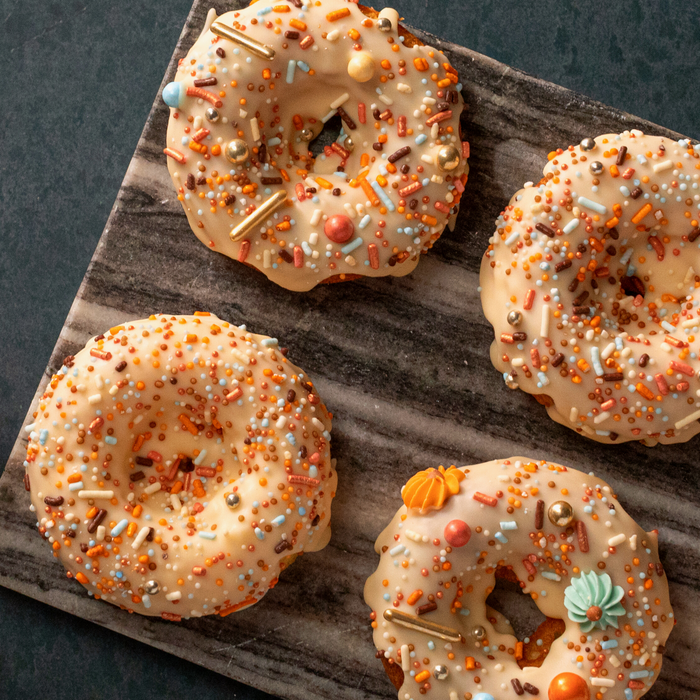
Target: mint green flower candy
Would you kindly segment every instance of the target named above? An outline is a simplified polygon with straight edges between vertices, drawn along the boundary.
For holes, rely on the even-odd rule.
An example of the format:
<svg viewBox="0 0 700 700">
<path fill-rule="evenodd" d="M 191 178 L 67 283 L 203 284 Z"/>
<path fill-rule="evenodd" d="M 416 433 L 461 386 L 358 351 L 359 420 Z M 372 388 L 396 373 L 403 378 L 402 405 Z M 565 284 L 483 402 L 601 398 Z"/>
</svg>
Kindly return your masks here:
<svg viewBox="0 0 700 700">
<path fill-rule="evenodd" d="M 591 571 L 571 580 L 571 585 L 566 588 L 564 601 L 570 619 L 580 624 L 582 632 L 587 633 L 596 628 L 604 630 L 609 626 L 618 628 L 618 617 L 625 614 L 625 608 L 620 602 L 624 596 L 624 589 L 619 586 L 613 586 L 610 576 L 606 573 L 600 575 Z"/>
</svg>

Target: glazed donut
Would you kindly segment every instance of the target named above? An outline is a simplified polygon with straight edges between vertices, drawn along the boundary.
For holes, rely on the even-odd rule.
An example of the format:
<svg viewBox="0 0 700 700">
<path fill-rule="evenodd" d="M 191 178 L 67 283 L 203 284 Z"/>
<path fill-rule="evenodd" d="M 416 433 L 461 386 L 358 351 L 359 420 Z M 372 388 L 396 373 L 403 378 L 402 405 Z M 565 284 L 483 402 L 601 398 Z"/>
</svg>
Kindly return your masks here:
<svg viewBox="0 0 700 700">
<path fill-rule="evenodd" d="M 632 131 L 584 139 L 579 145 L 550 153 L 542 180 L 517 192 L 497 221 L 497 228 L 481 264 L 481 296 L 484 312 L 496 332 L 490 355 L 509 387 L 536 395 L 554 420 L 600 442 L 639 440 L 647 444 L 685 442 L 700 431 L 700 387 L 697 381 L 700 362 L 692 346 L 699 332 L 700 237 L 700 149 L 686 140 L 676 141 Z"/>
<path fill-rule="evenodd" d="M 278 285 L 301 292 L 324 282 L 367 276 L 405 275 L 414 269 L 421 253 L 430 248 L 456 214 L 467 176 L 468 144 L 461 141 L 459 123 L 463 105 L 457 73 L 442 53 L 421 43 L 398 24 L 398 13 L 390 8 L 378 13 L 348 0 L 280 0 L 271 6 L 259 1 L 245 9 L 217 16 L 211 9 L 204 31 L 179 66 L 175 81 L 166 86 L 162 96 L 171 109 L 165 153 L 172 178 L 194 234 L 209 248 L 257 268 Z M 316 158 L 309 149 L 309 143 L 336 114 L 342 119 L 341 135 Z"/>
<path fill-rule="evenodd" d="M 172 620 L 214 614 L 225 615 L 256 603 L 278 580 L 279 573 L 301 553 L 322 549 L 330 538 L 330 508 L 338 480 L 329 453 L 331 418 L 305 374 L 287 360 L 276 339 L 253 334 L 205 312 L 191 316 L 158 315 L 120 325 L 90 340 L 77 355 L 67 357 L 42 397 L 29 432 L 25 481 L 39 529 L 69 573 L 94 596 L 134 612 Z"/>
<path fill-rule="evenodd" d="M 656 532 L 645 533 L 620 506 L 611 487 L 599 479 L 556 464 L 516 457 L 468 467 L 429 469 L 413 476 L 402 490 L 403 505 L 375 543 L 380 565 L 366 583 L 364 594 L 371 611 L 374 644 L 402 700 L 423 696 L 453 700 L 507 700 L 518 696 L 568 700 L 620 700 L 635 700 L 646 693 L 659 675 L 665 643 L 674 623 L 667 583 L 659 558 Z M 530 638 L 518 641 L 506 619 L 485 604 L 498 577 L 516 582 L 547 618 Z"/>
</svg>

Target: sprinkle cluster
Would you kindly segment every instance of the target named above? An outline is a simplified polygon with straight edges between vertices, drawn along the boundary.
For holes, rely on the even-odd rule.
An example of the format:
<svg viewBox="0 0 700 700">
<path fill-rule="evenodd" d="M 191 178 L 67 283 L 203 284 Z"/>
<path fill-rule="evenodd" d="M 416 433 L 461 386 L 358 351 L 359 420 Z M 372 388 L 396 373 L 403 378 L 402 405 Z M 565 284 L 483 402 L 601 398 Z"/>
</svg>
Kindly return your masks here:
<svg viewBox="0 0 700 700">
<path fill-rule="evenodd" d="M 25 478 L 40 531 L 72 576 L 94 596 L 135 612 L 172 619 L 211 614 L 224 615 L 257 602 L 277 581 L 278 575 L 298 554 L 324 547 L 329 535 L 330 506 L 337 480 L 329 449 L 331 418 L 307 377 L 285 357 L 276 340 L 246 332 L 205 312 L 190 316 L 158 316 L 122 324 L 91 340 L 76 356 L 68 356 L 41 399 L 29 432 Z"/>
</svg>

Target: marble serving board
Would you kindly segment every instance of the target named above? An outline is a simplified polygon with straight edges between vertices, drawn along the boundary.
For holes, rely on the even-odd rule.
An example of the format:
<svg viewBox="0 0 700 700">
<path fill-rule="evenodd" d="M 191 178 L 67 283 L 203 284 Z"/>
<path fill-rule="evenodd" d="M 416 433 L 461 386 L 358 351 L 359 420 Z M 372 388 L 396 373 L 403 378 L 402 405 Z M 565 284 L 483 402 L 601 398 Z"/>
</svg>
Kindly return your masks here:
<svg viewBox="0 0 700 700">
<path fill-rule="evenodd" d="M 26 438 L 20 435 L 0 483 L 0 584 L 278 696 L 298 700 L 392 698 L 396 695 L 375 655 L 362 589 L 377 562 L 372 543 L 400 504 L 399 488 L 416 470 L 440 464 L 466 464 L 519 454 L 554 460 L 602 476 L 615 487 L 625 508 L 648 530 L 656 527 L 678 623 L 669 641 L 661 677 L 647 697 L 651 700 L 691 700 L 700 694 L 700 486 L 696 475 L 698 438 L 685 445 L 646 448 L 637 444 L 602 446 L 552 422 L 531 396 L 508 390 L 488 359 L 492 330 L 481 313 L 477 288 L 480 259 L 498 213 L 522 182 L 538 179 L 548 151 L 596 134 L 634 128 L 674 136 L 672 132 L 520 72 L 474 52 L 413 29 L 426 42 L 443 50 L 458 69 L 465 87 L 464 133 L 471 143 L 471 173 L 455 230 L 445 233 L 412 275 L 322 286 L 302 295 L 278 288 L 256 271 L 206 249 L 192 234 L 172 188 L 163 153 L 168 110 L 158 95 L 105 229 L 38 388 L 38 396 L 65 356 L 76 352 L 88 338 L 124 320 L 145 317 L 151 312 L 184 313 L 208 309 L 221 317 L 275 337 L 290 348 L 290 358 L 309 372 L 334 416 L 332 451 L 338 462 L 339 490 L 333 507 L 331 543 L 324 551 L 299 558 L 258 606 L 224 618 L 195 619 L 176 624 L 126 613 L 88 597 L 82 587 L 70 581 L 37 533 L 22 480 Z M 210 5 L 222 12 L 239 3 L 196 0 L 162 84 L 171 81 L 177 63 L 200 32 Z"/>
</svg>

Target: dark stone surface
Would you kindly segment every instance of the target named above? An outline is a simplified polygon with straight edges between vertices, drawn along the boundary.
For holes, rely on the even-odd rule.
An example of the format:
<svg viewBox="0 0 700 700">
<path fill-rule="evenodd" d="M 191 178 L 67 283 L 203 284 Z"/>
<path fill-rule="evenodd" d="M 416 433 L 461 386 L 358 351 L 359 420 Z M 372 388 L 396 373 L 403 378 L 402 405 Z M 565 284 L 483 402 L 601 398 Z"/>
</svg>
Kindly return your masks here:
<svg viewBox="0 0 700 700">
<path fill-rule="evenodd" d="M 140 199 L 138 190 L 122 192 L 124 237 L 113 241 L 115 255 L 93 266 L 93 276 L 107 283 L 98 290 L 85 288 L 84 299 L 135 313 L 149 303 L 149 282 L 115 252 L 135 247 L 139 233 L 138 205 L 159 214 L 164 231 L 154 246 L 178 240 L 170 261 L 201 266 L 204 293 L 192 295 L 197 302 L 234 297 L 222 285 L 220 273 L 236 277 L 236 285 L 254 292 L 245 302 L 209 303 L 211 309 L 263 332 L 279 319 L 279 334 L 295 350 L 294 359 L 324 379 L 328 403 L 348 406 L 335 443 L 353 480 L 373 478 L 387 465 L 398 482 L 415 469 L 420 447 L 432 460 L 475 460 L 490 458 L 494 449 L 537 452 L 535 437 L 547 426 L 545 412 L 522 397 L 474 403 L 500 385 L 486 357 L 490 331 L 480 314 L 472 278 L 493 219 L 513 189 L 534 174 L 547 151 L 581 135 L 591 124 L 620 129 L 621 117 L 583 100 L 569 102 L 543 85 L 524 94 L 519 77 L 503 67 L 477 61 L 470 69 L 465 97 L 472 110 L 467 132 L 473 145 L 469 194 L 456 232 L 444 238 L 411 278 L 320 290 L 295 304 L 295 312 L 282 321 L 272 309 L 279 292 L 255 273 L 209 253 L 190 236 L 184 218 L 174 205 Z M 1 328 L 0 363 L 0 465 L 5 462 L 108 215 L 189 8 L 187 0 L 145 3 L 6 1 L 0 2 L 0 70 L 2 141 L 0 156 L 3 254 L 0 258 Z M 700 10 L 696 4 L 661 2 L 602 3 L 595 0 L 524 3 L 518 1 L 404 0 L 393 4 L 414 25 L 693 137 L 700 137 L 693 100 L 685 97 L 700 80 Z M 180 697 L 191 691 L 209 697 L 265 697 L 260 692 L 0 587 L 0 695 L 17 698 L 36 697 L 50 686 L 55 698 Z M 666 566 L 691 611 L 697 600 L 697 553 L 687 550 L 688 537 L 697 536 L 696 489 L 688 491 L 693 465 L 684 448 L 601 448 L 552 427 L 553 449 L 546 454 L 576 466 L 590 466 L 625 487 L 631 512 L 647 525 L 664 522 Z M 357 488 L 348 483 L 338 511 L 354 523 L 355 541 L 347 531 L 323 557 L 325 565 L 366 554 L 379 527 L 366 513 L 352 513 Z M 668 698 L 676 678 L 678 699 L 698 688 L 688 663 L 692 639 L 675 631 L 676 642 L 661 681 L 648 698 Z M 0 573 L 38 582 L 31 561 L 51 564 L 49 553 L 33 533 L 26 534 L 37 546 L 26 559 L 3 550 Z M 359 405 L 369 388 L 385 407 L 400 405 L 403 411 L 368 436 Z M 366 667 L 337 669 L 338 683 L 351 686 L 354 671 L 365 694 L 391 696 L 373 662 Z M 258 631 L 268 622 L 262 614 L 223 626 L 221 622 L 187 626 L 193 641 L 219 625 L 225 636 L 241 639 L 248 619 Z M 64 608 L 76 594 L 54 566 L 48 567 L 43 597 Z M 448 348 L 436 362 L 424 340 L 437 329 L 447 337 L 470 337 L 472 348 Z M 425 435 L 404 428 L 418 408 L 428 413 L 434 434 L 419 447 L 400 447 Z M 189 311 L 188 300 L 174 279 L 159 292 L 172 310 Z M 123 623 L 151 641 L 179 634 L 174 626 L 140 628 L 135 615 Z M 314 573 L 310 560 L 292 569 L 286 582 L 291 593 Z M 104 624 L 116 624 L 107 606 L 83 601 L 92 607 L 83 615 Z M 335 591 L 347 599 L 353 624 L 365 614 L 357 591 Z M 396 484 L 383 484 L 377 500 L 394 512 Z M 363 353 L 349 341 L 344 327 L 373 337 Z M 430 283 L 433 272 L 462 299 L 446 305 L 442 290 Z M 301 657 L 290 659 L 298 666 L 297 692 L 303 692 L 304 673 L 319 671 Z M 92 331 L 98 317 L 71 324 L 78 337 Z M 363 662 L 372 656 L 370 635 L 359 631 Z M 634 481 L 645 481 L 655 493 L 651 502 L 635 491 Z M 237 643 L 225 640 L 216 665 L 223 666 Z M 667 480 L 649 483 L 662 453 Z M 669 517 L 671 497 L 683 488 L 677 517 Z M 337 326 L 321 312 L 328 302 L 335 304 Z M 0 490 L 0 507 L 10 513 L 13 500 Z M 194 649 L 188 656 L 207 664 L 207 655 Z M 416 298 L 422 299 L 420 316 L 411 315 Z M 256 644 L 254 655 L 266 657 L 265 644 Z M 354 568 L 358 573 L 374 566 L 367 560 Z M 489 150 L 491 132 L 497 135 L 498 149 Z M 332 598 L 332 592 L 319 590 L 319 598 Z M 455 422 L 441 431 L 446 415 Z M 614 465 L 630 460 L 628 471 Z M 494 110 L 495 97 L 507 106 Z M 470 375 L 460 372 L 466 358 Z M 465 449 L 464 435 L 475 438 Z"/>
</svg>

